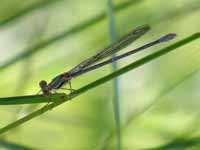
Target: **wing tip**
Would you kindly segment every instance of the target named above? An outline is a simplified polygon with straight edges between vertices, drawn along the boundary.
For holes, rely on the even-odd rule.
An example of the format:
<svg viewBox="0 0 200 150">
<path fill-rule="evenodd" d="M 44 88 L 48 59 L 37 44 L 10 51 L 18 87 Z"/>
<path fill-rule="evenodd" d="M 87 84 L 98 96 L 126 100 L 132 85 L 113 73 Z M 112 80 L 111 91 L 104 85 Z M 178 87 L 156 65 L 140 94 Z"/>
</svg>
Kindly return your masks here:
<svg viewBox="0 0 200 150">
<path fill-rule="evenodd" d="M 141 35 L 145 33 L 150 30 L 150 26 L 148 24 L 144 24 L 144 25 L 139 26 L 132 30 L 134 31 L 131 33 L 136 34 L 141 34 Z"/>
</svg>

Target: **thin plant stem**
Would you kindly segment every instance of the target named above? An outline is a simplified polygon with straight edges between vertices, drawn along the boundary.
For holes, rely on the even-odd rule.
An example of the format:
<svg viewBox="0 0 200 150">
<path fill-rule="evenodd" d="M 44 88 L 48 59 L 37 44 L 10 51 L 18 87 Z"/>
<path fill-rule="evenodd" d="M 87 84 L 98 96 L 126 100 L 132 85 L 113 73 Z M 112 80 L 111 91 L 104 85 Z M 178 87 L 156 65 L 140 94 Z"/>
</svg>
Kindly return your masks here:
<svg viewBox="0 0 200 150">
<path fill-rule="evenodd" d="M 115 78 L 114 80 L 113 78 L 113 105 L 114 115 L 116 127 L 116 137 L 117 149 L 120 150 L 121 150 L 121 125 L 120 108 L 120 103 L 119 86 L 119 78 Z M 108 24 L 109 28 L 110 38 L 111 43 L 115 43 L 118 38 L 116 30 L 116 22 L 114 12 L 114 8 L 112 0 L 107 0 L 107 6 Z M 113 62 L 112 65 L 112 70 L 115 71 L 117 70 L 118 66 L 117 67 L 117 62 Z M 114 57 L 116 56 L 115 52 L 112 57 Z"/>
</svg>

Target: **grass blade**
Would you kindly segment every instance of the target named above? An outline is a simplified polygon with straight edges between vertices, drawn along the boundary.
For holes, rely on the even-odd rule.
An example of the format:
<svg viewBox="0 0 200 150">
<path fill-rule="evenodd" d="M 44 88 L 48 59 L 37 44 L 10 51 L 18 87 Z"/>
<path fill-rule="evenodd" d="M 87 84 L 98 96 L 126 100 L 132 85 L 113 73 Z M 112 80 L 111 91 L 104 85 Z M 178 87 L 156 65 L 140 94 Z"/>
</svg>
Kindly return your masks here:
<svg viewBox="0 0 200 150">
<path fill-rule="evenodd" d="M 0 145 L 1 149 L 3 148 L 13 150 L 35 150 L 37 149 L 33 148 L 23 145 L 15 143 L 1 139 L 0 141 Z"/>
<path fill-rule="evenodd" d="M 117 136 L 116 137 L 117 149 L 120 150 L 121 150 L 121 126 L 120 109 L 120 103 L 119 86 L 119 80 L 118 78 L 114 78 L 113 81 L 113 103 L 114 115 L 116 127 L 116 132 Z M 116 27 L 116 23 L 114 13 L 114 8 L 112 0 L 107 0 L 107 11 L 109 28 L 110 36 L 111 43 L 114 43 L 118 39 Z M 112 71 L 116 71 L 118 67 L 117 66 L 117 62 L 113 62 L 112 65 Z M 116 56 L 114 53 L 112 57 L 114 57 Z"/>
<path fill-rule="evenodd" d="M 174 50 L 182 46 L 200 38 L 200 33 L 196 33 L 192 35 L 173 44 L 169 46 L 151 54 L 132 63 L 122 68 L 117 71 L 112 73 L 93 82 L 77 90 L 70 95 L 72 98 L 77 96 L 85 92 L 102 84 L 109 81 L 110 80 L 121 75 L 130 71 L 145 64 Z M 44 100 L 45 102 L 50 101 L 55 101 L 52 99 L 59 99 L 62 94 L 52 94 L 53 98 L 48 100 L 42 97 L 40 96 L 42 95 L 34 95 L 26 96 L 12 97 L 0 98 L 0 105 L 6 104 L 4 105 L 6 105 L 22 104 L 42 103 L 43 103 Z M 43 99 L 43 102 L 42 100 L 40 99 Z M 20 100 L 21 98 L 21 102 Z"/>
<path fill-rule="evenodd" d="M 2 134 L 10 130 L 11 129 L 23 124 L 24 123 L 58 106 L 65 102 L 70 100 L 84 93 L 89 90 L 101 85 L 106 82 L 107 82 L 112 79 L 130 71 L 138 67 L 166 54 L 182 46 L 199 38 L 200 38 L 200 33 L 196 33 L 167 47 L 160 50 L 161 51 L 155 52 L 141 59 L 122 68 L 115 72 L 108 75 L 89 84 L 81 88 L 69 95 L 59 94 L 52 94 L 52 96 L 56 96 L 52 99 L 50 100 L 55 102 L 50 104 L 49 104 L 34 112 L 0 129 L 0 134 Z M 38 95 L 36 96 L 32 96 L 32 98 L 34 97 L 38 98 L 42 96 Z M 4 100 L 5 102 L 6 98 L 1 98 L 0 101 L 3 100 Z M 45 101 L 44 97 L 43 100 Z"/>
</svg>

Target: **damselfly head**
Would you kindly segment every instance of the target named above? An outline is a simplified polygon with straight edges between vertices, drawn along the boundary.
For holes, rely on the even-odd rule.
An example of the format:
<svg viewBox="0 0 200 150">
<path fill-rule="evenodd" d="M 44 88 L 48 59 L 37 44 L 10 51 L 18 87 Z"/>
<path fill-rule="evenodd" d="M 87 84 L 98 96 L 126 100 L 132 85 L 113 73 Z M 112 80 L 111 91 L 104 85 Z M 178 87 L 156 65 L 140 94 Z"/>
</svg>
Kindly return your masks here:
<svg viewBox="0 0 200 150">
<path fill-rule="evenodd" d="M 47 82 L 44 80 L 43 80 L 39 82 L 39 85 L 41 88 L 42 89 L 47 87 Z"/>
<path fill-rule="evenodd" d="M 44 80 L 43 80 L 39 82 L 39 85 L 43 94 L 45 97 L 49 97 L 50 95 L 50 90 L 48 85 L 46 81 Z"/>
</svg>

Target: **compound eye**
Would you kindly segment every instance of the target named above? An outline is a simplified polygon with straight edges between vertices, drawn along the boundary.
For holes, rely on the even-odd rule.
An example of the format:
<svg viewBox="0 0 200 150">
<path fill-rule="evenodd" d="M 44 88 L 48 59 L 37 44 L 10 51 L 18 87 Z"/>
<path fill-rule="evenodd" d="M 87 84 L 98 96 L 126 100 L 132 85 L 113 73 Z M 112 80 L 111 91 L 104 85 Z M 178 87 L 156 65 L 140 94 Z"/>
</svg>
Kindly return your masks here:
<svg viewBox="0 0 200 150">
<path fill-rule="evenodd" d="M 44 80 L 43 80 L 39 82 L 39 86 L 42 88 L 47 87 L 47 82 Z"/>
</svg>

